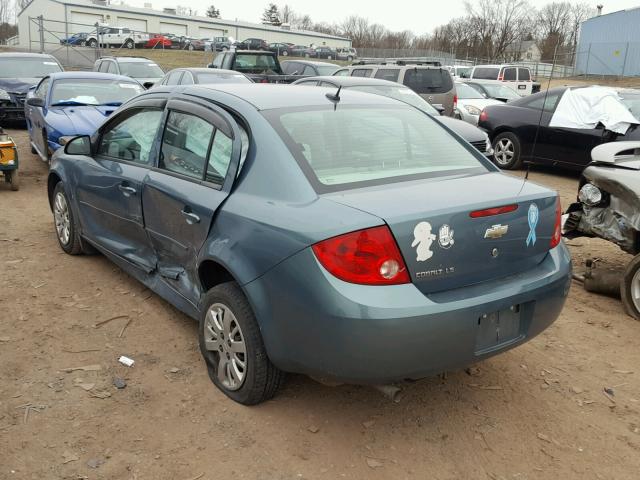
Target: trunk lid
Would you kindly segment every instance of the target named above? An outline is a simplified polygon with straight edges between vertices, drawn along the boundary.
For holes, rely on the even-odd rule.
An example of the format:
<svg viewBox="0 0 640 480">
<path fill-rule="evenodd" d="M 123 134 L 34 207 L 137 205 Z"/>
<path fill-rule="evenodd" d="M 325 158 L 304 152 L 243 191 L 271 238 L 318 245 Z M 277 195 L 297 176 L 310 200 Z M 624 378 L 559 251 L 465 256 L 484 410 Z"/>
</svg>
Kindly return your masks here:
<svg viewBox="0 0 640 480">
<path fill-rule="evenodd" d="M 386 222 L 394 236 L 406 263 L 413 283 L 424 293 L 436 292 L 470 285 L 511 275 L 533 268 L 543 260 L 548 251 L 555 224 L 556 204 L 556 193 L 533 183 L 499 173 L 489 173 L 480 175 L 451 177 L 400 183 L 328 194 L 325 198 L 377 216 Z M 507 213 L 477 218 L 470 217 L 471 212 L 507 205 L 517 205 L 517 210 Z M 532 219 L 535 229 L 529 226 L 529 208 L 538 211 L 538 220 Z"/>
</svg>

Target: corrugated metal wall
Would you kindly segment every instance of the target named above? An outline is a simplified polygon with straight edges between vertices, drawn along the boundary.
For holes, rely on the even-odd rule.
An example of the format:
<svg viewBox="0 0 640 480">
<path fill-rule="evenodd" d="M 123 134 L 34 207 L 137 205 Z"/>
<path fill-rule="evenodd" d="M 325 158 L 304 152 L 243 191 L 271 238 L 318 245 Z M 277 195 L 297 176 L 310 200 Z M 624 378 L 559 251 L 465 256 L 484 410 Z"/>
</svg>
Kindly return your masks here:
<svg viewBox="0 0 640 480">
<path fill-rule="evenodd" d="M 640 8 L 635 8 L 594 17 L 582 23 L 576 55 L 576 73 L 581 74 L 614 75 L 619 76 L 640 76 Z"/>
</svg>

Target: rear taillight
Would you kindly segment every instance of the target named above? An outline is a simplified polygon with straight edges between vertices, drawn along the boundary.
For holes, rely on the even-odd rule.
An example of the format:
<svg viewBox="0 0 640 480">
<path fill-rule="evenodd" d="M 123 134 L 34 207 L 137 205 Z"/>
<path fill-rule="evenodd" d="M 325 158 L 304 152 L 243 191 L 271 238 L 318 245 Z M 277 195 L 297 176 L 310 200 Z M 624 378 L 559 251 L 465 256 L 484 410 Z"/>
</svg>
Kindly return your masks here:
<svg viewBox="0 0 640 480">
<path fill-rule="evenodd" d="M 550 249 L 554 248 L 559 245 L 562 237 L 562 213 L 561 202 L 559 196 L 556 198 L 556 202 L 555 223 L 554 228 L 550 243 Z"/>
<path fill-rule="evenodd" d="M 511 204 L 513 205 L 508 205 L 496 207 L 488 208 L 489 209 L 478 210 L 470 212 L 469 216 L 472 218 L 479 218 L 493 216 L 512 212 L 518 209 L 518 204 Z"/>
<path fill-rule="evenodd" d="M 389 228 L 385 225 L 353 232 L 331 238 L 315 244 L 312 248 L 315 255 L 324 268 L 336 277 L 347 282 L 368 285 L 392 285 L 409 283 L 410 280 L 404 260 Z"/>
<path fill-rule="evenodd" d="M 488 119 L 488 115 L 486 111 L 486 110 L 483 109 L 480 114 L 479 117 L 479 121 L 486 121 Z"/>
<path fill-rule="evenodd" d="M 457 108 L 458 98 L 457 94 L 455 94 L 453 98 L 453 108 L 455 109 Z"/>
</svg>

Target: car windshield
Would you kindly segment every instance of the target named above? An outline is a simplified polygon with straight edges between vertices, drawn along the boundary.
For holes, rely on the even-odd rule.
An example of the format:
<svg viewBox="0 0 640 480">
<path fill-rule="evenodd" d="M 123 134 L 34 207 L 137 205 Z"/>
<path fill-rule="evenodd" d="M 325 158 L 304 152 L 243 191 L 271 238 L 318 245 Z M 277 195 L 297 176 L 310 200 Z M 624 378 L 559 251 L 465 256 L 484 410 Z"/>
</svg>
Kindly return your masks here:
<svg viewBox="0 0 640 480">
<path fill-rule="evenodd" d="M 246 54 L 236 53 L 233 69 L 242 72 L 260 73 L 264 71 L 274 71 L 278 70 L 274 55 Z"/>
<path fill-rule="evenodd" d="M 510 88 L 500 84 L 482 84 L 482 86 L 488 93 L 491 98 L 503 98 L 509 100 L 523 98 L 517 94 L 514 90 Z"/>
<path fill-rule="evenodd" d="M 622 98 L 622 102 L 630 111 L 636 118 L 640 118 L 640 92 L 636 93 L 624 92 L 619 92 L 620 97 Z"/>
<path fill-rule="evenodd" d="M 318 190 L 339 190 L 373 184 L 388 183 L 453 174 L 467 174 L 488 171 L 473 153 L 449 134 L 441 125 L 428 115 L 406 106 L 336 106 L 328 106 L 305 110 L 278 109 L 265 113 L 305 172 L 312 183 Z"/>
<path fill-rule="evenodd" d="M 410 89 L 400 85 L 396 86 L 392 85 L 363 85 L 359 86 L 345 87 L 364 92 L 377 94 L 396 99 L 413 106 L 431 115 L 439 115 L 438 111 L 420 96 Z"/>
<path fill-rule="evenodd" d="M 456 92 L 459 99 L 484 99 L 485 97 L 479 92 L 473 88 L 465 84 L 461 83 L 456 83 Z"/>
<path fill-rule="evenodd" d="M 242 74 L 222 73 L 197 73 L 197 83 L 202 84 L 225 83 L 253 83 L 246 76 Z"/>
<path fill-rule="evenodd" d="M 86 79 L 62 79 L 54 81 L 53 85 L 50 104 L 53 106 L 58 105 L 108 105 L 117 106 L 125 102 L 131 98 L 144 91 L 143 87 L 137 83 L 118 80 Z"/>
<path fill-rule="evenodd" d="M 318 75 L 323 76 L 329 76 L 333 75 L 333 73 L 337 71 L 339 67 L 328 65 L 326 66 L 317 66 L 316 68 L 318 72 Z"/>
<path fill-rule="evenodd" d="M 157 64 L 150 62 L 121 62 L 119 62 L 121 74 L 136 78 L 159 78 L 165 74 Z"/>
<path fill-rule="evenodd" d="M 41 78 L 53 73 L 62 71 L 58 63 L 53 59 L 26 57 L 6 57 L 0 59 L 0 78 Z"/>
</svg>

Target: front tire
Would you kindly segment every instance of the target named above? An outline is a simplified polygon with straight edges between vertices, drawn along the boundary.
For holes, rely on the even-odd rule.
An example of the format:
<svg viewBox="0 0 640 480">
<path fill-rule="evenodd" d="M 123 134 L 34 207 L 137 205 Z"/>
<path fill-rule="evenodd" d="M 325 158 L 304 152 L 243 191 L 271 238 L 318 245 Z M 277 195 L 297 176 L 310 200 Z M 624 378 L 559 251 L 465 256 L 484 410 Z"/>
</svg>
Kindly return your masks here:
<svg viewBox="0 0 640 480">
<path fill-rule="evenodd" d="M 627 314 L 637 320 L 640 320 L 640 255 L 633 258 L 626 268 L 620 284 L 621 297 L 624 309 Z"/>
<path fill-rule="evenodd" d="M 91 39 L 88 43 L 88 47 L 92 48 L 96 48 L 97 46 L 97 41 L 95 39 Z"/>
<path fill-rule="evenodd" d="M 281 55 L 283 56 L 287 56 L 289 55 L 288 51 L 284 50 L 286 51 L 282 51 Z"/>
<path fill-rule="evenodd" d="M 494 160 L 497 166 L 502 169 L 512 170 L 520 168 L 522 165 L 520 141 L 516 135 L 510 132 L 503 132 L 496 136 L 493 143 L 494 153 Z"/>
<path fill-rule="evenodd" d="M 9 172 L 5 172 L 6 179 L 9 184 L 12 191 L 18 191 L 20 187 L 20 182 L 18 170 L 17 169 Z"/>
<path fill-rule="evenodd" d="M 133 40 L 130 39 L 125 42 L 125 47 L 128 49 L 133 49 L 135 45 L 134 44 Z"/>
<path fill-rule="evenodd" d="M 223 393 L 236 402 L 246 405 L 255 405 L 274 397 L 282 382 L 285 375 L 271 363 L 266 352 L 255 316 L 243 292 L 234 281 L 215 286 L 204 296 L 199 326 L 199 346 L 206 363 L 209 376 L 212 381 Z"/>
<path fill-rule="evenodd" d="M 56 231 L 56 235 L 60 246 L 65 253 L 72 255 L 78 255 L 82 253 L 82 245 L 76 221 L 73 214 L 68 197 L 66 193 L 62 182 L 58 182 L 55 187 L 53 194 L 53 200 L 52 204 L 54 217 L 54 223 Z"/>
</svg>

